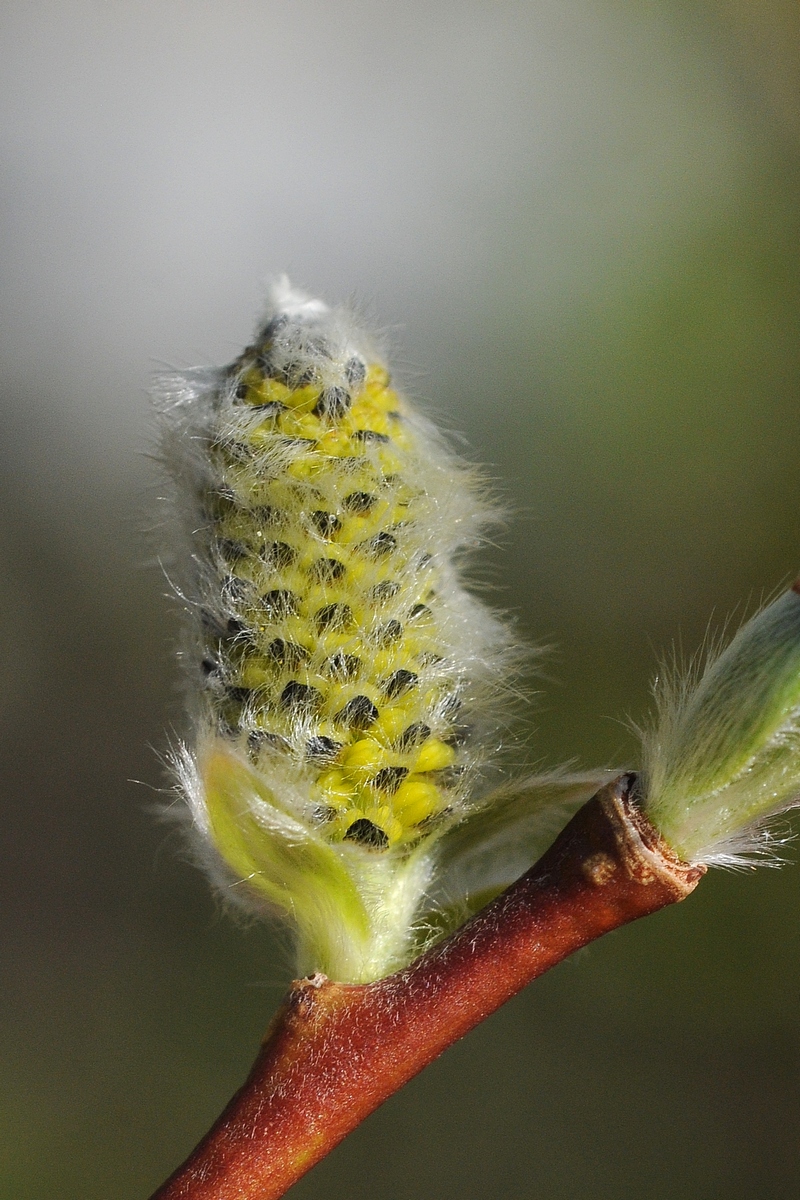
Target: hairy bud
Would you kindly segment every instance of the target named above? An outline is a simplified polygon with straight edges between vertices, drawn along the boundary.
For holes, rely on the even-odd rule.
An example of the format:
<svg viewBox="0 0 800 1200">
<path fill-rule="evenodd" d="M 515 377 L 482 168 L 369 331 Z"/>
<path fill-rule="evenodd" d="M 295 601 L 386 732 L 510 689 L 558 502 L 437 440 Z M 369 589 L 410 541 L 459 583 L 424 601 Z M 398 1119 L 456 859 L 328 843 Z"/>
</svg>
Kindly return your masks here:
<svg viewBox="0 0 800 1200">
<path fill-rule="evenodd" d="M 772 850 L 774 839 L 763 822 L 795 804 L 800 793 L 800 596 L 796 586 L 749 620 L 720 655 L 713 657 L 698 681 L 668 678 L 658 686 L 659 718 L 655 727 L 644 735 L 644 802 L 648 815 L 679 854 L 689 861 L 743 866 L 756 855 Z"/>
</svg>

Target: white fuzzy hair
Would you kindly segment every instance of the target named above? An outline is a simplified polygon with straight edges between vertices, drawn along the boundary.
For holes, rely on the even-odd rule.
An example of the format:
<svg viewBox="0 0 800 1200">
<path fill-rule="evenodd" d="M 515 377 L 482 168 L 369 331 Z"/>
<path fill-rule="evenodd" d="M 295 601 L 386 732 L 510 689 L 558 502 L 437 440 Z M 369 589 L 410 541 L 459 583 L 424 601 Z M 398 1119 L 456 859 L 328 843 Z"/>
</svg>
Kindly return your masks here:
<svg viewBox="0 0 800 1200">
<path fill-rule="evenodd" d="M 719 641 L 684 669 L 677 661 L 665 668 L 654 688 L 658 718 L 642 732 L 644 756 L 642 788 L 647 813 L 668 840 L 687 861 L 744 869 L 758 862 L 780 863 L 780 848 L 787 842 L 788 833 L 774 819 L 797 805 L 800 794 L 800 596 L 793 588 L 762 609 L 739 630 L 724 650 Z"/>
</svg>

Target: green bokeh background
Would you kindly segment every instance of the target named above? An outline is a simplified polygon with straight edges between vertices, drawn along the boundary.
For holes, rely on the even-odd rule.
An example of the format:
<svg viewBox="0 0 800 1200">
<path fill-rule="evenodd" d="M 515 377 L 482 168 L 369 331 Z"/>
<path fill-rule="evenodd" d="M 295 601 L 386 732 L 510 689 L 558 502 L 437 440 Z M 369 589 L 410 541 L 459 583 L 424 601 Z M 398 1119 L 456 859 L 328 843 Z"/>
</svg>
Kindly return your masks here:
<svg viewBox="0 0 800 1200">
<path fill-rule="evenodd" d="M 143 1199 L 189 1150 L 242 1079 L 289 976 L 280 937 L 229 923 L 154 811 L 163 779 L 157 756 L 182 718 L 171 652 L 177 623 L 148 536 L 155 490 L 145 389 L 156 360 L 224 362 L 247 337 L 264 276 L 282 269 L 333 299 L 356 292 L 389 328 L 401 377 L 489 469 L 517 515 L 485 566 L 499 603 L 513 610 L 526 637 L 549 644 L 518 759 L 632 766 L 637 749 L 625 722 L 648 713 L 648 680 L 675 639 L 695 649 L 707 630 L 790 580 L 800 564 L 797 461 L 800 433 L 800 15 L 788 2 L 384 3 L 75 3 L 3 5 L 3 253 L 5 258 L 0 617 L 3 1003 L 0 1196 L 9 1200 Z M 800 1169 L 800 877 L 796 864 L 781 872 L 711 876 L 686 904 L 608 937 L 532 986 L 395 1097 L 295 1188 L 297 1197 L 387 1200 L 574 1197 L 709 1200 L 796 1197 Z"/>
</svg>

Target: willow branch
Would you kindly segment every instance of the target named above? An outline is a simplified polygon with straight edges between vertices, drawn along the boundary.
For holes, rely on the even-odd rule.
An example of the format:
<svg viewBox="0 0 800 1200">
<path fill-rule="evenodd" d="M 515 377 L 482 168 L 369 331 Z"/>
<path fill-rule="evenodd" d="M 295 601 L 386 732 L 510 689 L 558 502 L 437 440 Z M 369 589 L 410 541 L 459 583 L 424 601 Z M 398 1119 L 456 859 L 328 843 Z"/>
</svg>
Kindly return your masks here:
<svg viewBox="0 0 800 1200">
<path fill-rule="evenodd" d="M 601 791 L 576 814 L 541 860 L 505 892 L 449 938 L 432 948 L 409 967 L 369 985 L 343 985 L 318 974 L 294 983 L 270 1028 L 248 1079 L 183 1166 L 154 1195 L 151 1200 L 275 1200 L 385 1100 L 448 1047 L 535 978 L 601 935 L 686 897 L 695 887 L 705 869 L 679 861 L 630 798 L 635 777 L 625 774 Z"/>
</svg>

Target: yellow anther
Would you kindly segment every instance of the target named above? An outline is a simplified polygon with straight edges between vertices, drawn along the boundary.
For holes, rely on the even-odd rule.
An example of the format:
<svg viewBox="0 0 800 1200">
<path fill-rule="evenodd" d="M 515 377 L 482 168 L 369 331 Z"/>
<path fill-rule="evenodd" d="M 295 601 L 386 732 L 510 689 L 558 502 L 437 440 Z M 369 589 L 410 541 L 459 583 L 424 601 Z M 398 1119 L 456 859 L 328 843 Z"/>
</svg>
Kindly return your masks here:
<svg viewBox="0 0 800 1200">
<path fill-rule="evenodd" d="M 328 431 L 318 442 L 316 448 L 317 453 L 330 456 L 340 457 L 351 453 L 350 438 L 341 428 L 335 428 Z"/>
<path fill-rule="evenodd" d="M 343 766 L 349 770 L 373 770 L 379 768 L 385 761 L 385 749 L 377 742 L 372 739 L 362 739 L 346 747 L 342 751 L 340 760 Z"/>
<path fill-rule="evenodd" d="M 249 385 L 245 399 L 247 403 L 255 405 L 274 403 L 286 404 L 287 400 L 291 393 L 289 388 L 279 381 L 262 377 L 252 378 L 255 372 L 251 371 L 247 373 L 244 379 Z"/>
<path fill-rule="evenodd" d="M 320 386 L 308 385 L 287 393 L 283 403 L 290 408 L 297 410 L 310 411 L 314 406 L 319 398 L 321 390 Z"/>
<path fill-rule="evenodd" d="M 316 472 L 316 464 L 307 457 L 301 457 L 289 465 L 286 472 L 296 479 L 310 479 Z"/>
<path fill-rule="evenodd" d="M 244 371 L 241 377 L 242 383 L 249 386 L 258 387 L 265 382 L 263 374 L 255 365 L 251 365 L 248 369 Z"/>
<path fill-rule="evenodd" d="M 391 842 L 397 841 L 402 836 L 404 829 L 402 822 L 398 820 L 390 807 L 385 805 L 378 806 L 370 805 L 365 807 L 363 815 L 380 829 L 384 831 Z"/>
<path fill-rule="evenodd" d="M 370 388 L 365 394 L 361 402 L 358 406 L 360 410 L 375 413 L 379 412 L 385 414 L 394 409 L 393 401 L 396 400 L 395 394 L 389 390 L 376 388 Z"/>
<path fill-rule="evenodd" d="M 414 719 L 406 705 L 395 705 L 391 707 L 383 708 L 378 719 L 372 729 L 373 734 L 385 740 L 388 745 L 395 742 Z"/>
<path fill-rule="evenodd" d="M 238 686 L 250 689 L 256 689 L 269 686 L 274 683 L 274 669 L 270 669 L 265 659 L 246 660 L 240 672 L 237 682 Z"/>
<path fill-rule="evenodd" d="M 379 452 L 378 457 L 381 467 L 388 474 L 393 474 L 399 472 L 402 467 L 402 460 L 397 454 L 392 452 L 389 446 L 382 446 Z"/>
<path fill-rule="evenodd" d="M 356 430 L 370 430 L 376 433 L 387 435 L 391 433 L 390 423 L 386 415 L 378 407 L 363 405 L 353 414 L 353 423 Z"/>
<path fill-rule="evenodd" d="M 414 770 L 418 772 L 425 772 L 439 770 L 450 766 L 454 761 L 456 756 L 454 749 L 436 738 L 430 738 L 421 748 L 414 764 Z"/>
<path fill-rule="evenodd" d="M 348 804 L 352 801 L 353 791 L 343 772 L 336 770 L 329 770 L 321 775 L 317 782 L 318 788 L 332 806 L 342 806 Z"/>
<path fill-rule="evenodd" d="M 442 796 L 438 788 L 428 781 L 411 777 L 403 781 L 393 797 L 393 807 L 399 818 L 406 825 L 415 825 L 442 808 Z"/>
<path fill-rule="evenodd" d="M 387 387 L 390 381 L 390 375 L 387 369 L 380 364 L 370 364 L 367 371 L 366 386 L 367 390 L 381 390 Z"/>
<path fill-rule="evenodd" d="M 321 426 L 318 418 L 309 412 L 299 412 L 295 410 L 291 410 L 281 415 L 278 424 L 280 431 L 288 435 L 309 438 L 315 438 L 319 435 Z"/>
<path fill-rule="evenodd" d="M 246 444 L 257 450 L 262 449 L 266 446 L 268 446 L 274 437 L 274 430 L 270 421 L 269 423 L 264 423 L 249 430 L 244 436 L 244 440 Z"/>
<path fill-rule="evenodd" d="M 330 687 L 327 694 L 325 705 L 328 715 L 332 717 L 336 716 L 345 706 L 348 701 L 358 694 L 357 687 L 351 684 L 337 684 Z"/>
</svg>

